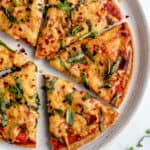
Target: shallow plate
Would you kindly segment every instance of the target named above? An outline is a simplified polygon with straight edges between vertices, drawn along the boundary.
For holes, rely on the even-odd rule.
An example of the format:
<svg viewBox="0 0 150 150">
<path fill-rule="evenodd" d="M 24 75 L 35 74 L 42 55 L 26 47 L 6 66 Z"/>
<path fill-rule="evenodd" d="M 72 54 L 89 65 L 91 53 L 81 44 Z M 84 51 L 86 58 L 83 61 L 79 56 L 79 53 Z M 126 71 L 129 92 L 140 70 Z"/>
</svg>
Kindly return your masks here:
<svg viewBox="0 0 150 150">
<path fill-rule="evenodd" d="M 119 4 L 126 15 L 131 16 L 128 20 L 129 24 L 130 24 L 135 44 L 135 65 L 133 77 L 132 82 L 131 82 L 128 94 L 126 97 L 126 99 L 122 105 L 122 106 L 118 111 L 120 112 L 120 116 L 119 119 L 116 124 L 101 136 L 89 144 L 80 149 L 85 150 L 94 150 L 103 149 L 104 145 L 108 144 L 109 142 L 113 140 L 115 136 L 119 134 L 121 131 L 127 124 L 133 115 L 136 111 L 141 102 L 144 91 L 148 77 L 148 69 L 149 63 L 148 56 L 150 59 L 149 54 L 149 46 L 148 39 L 149 39 L 148 35 L 149 33 L 147 25 L 144 14 L 138 1 L 136 0 L 124 0 Z M 41 102 L 40 113 L 40 118 L 38 126 L 38 144 L 36 150 L 50 150 L 50 147 L 48 143 L 48 128 L 47 123 L 46 110 L 45 99 L 44 94 L 41 88 L 42 84 L 42 77 L 43 76 L 39 75 L 38 86 L 39 86 L 38 90 L 39 90 Z M 49 67 L 49 66 L 45 61 L 41 60 L 36 60 L 34 57 L 34 49 L 30 47 L 26 44 L 22 42 L 18 42 L 9 37 L 5 34 L 1 32 L 0 33 L 0 40 L 1 40 L 5 41 L 8 45 L 15 49 L 18 49 L 17 45 L 20 43 L 21 47 L 25 48 L 31 60 L 35 62 L 43 73 L 53 74 L 61 77 L 66 78 L 65 76 L 59 73 L 53 69 Z M 0 144 L 0 149 L 5 150 L 32 150 L 28 148 L 22 148 L 15 146 L 2 142 Z M 78 85 L 77 86 L 82 89 L 83 88 Z"/>
</svg>

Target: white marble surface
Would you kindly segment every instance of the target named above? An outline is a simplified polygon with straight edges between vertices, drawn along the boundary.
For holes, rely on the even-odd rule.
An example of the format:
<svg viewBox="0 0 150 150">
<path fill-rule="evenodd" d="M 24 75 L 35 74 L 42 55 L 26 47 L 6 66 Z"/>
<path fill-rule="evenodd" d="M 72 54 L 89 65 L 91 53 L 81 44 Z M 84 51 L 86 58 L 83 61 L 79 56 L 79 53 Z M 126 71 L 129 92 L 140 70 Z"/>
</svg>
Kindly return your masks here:
<svg viewBox="0 0 150 150">
<path fill-rule="evenodd" d="M 139 149 L 140 148 L 136 148 L 137 141 L 138 141 L 141 136 L 143 136 L 144 133 L 147 128 L 150 128 L 150 78 L 148 82 L 147 88 L 144 95 L 142 99 L 142 103 L 138 110 L 135 114 L 130 122 L 126 128 L 121 132 L 119 136 L 118 136 L 108 145 L 104 148 L 101 150 L 129 150 L 127 149 L 131 146 L 135 146 L 135 150 L 150 150 L 150 138 L 145 140 L 144 143 L 144 147 Z M 141 4 L 142 5 L 150 27 L 150 0 L 139 0 Z M 150 39 L 149 40 L 150 42 Z"/>
</svg>

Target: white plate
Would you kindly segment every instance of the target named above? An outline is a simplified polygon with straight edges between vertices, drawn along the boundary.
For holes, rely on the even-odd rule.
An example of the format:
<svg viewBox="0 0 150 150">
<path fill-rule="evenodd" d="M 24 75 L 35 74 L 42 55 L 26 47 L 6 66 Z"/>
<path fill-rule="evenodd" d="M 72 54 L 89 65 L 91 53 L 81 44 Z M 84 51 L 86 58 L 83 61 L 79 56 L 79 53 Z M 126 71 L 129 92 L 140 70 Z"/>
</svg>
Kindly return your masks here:
<svg viewBox="0 0 150 150">
<path fill-rule="evenodd" d="M 136 58 L 133 78 L 131 83 L 130 86 L 128 94 L 122 106 L 118 111 L 120 112 L 120 116 L 119 119 L 115 125 L 106 132 L 100 137 L 95 140 L 81 149 L 84 150 L 94 150 L 103 149 L 103 146 L 113 140 L 115 136 L 119 134 L 121 131 L 127 124 L 140 104 L 148 78 L 149 62 L 149 41 L 148 43 L 149 37 L 149 33 L 147 25 L 146 20 L 141 7 L 138 1 L 139 0 L 124 0 L 119 4 L 123 10 L 124 14 L 131 16 L 128 20 L 128 21 L 131 27 L 135 44 L 135 48 Z M 50 147 L 48 143 L 48 128 L 47 124 L 48 121 L 46 115 L 46 110 L 45 99 L 43 91 L 41 89 L 42 83 L 42 79 L 40 75 L 39 78 L 39 85 L 38 83 L 41 102 L 40 113 L 40 118 L 38 126 L 38 142 L 36 150 L 50 150 Z M 65 76 L 59 73 L 53 69 L 49 67 L 48 63 L 42 60 L 36 60 L 34 57 L 34 50 L 26 44 L 22 42 L 17 42 L 17 41 L 9 37 L 5 34 L 1 32 L 0 33 L 0 40 L 2 40 L 8 44 L 10 46 L 15 49 L 17 48 L 17 43 L 21 43 L 21 47 L 24 47 L 27 51 L 28 54 L 32 61 L 33 61 L 37 64 L 40 69 L 44 71 L 44 73 L 53 74 L 61 77 L 66 78 Z M 32 150 L 29 148 L 22 148 L 15 146 L 2 142 L 0 144 L 0 150 Z M 81 88 L 78 84 L 77 87 Z"/>
</svg>

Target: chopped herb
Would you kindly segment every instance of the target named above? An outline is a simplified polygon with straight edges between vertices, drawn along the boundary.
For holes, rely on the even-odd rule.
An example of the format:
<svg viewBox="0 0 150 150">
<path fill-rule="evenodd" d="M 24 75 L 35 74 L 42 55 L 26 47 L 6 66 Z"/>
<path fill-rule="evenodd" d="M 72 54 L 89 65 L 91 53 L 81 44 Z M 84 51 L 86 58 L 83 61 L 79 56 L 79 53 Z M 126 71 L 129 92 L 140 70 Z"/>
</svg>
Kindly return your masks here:
<svg viewBox="0 0 150 150">
<path fill-rule="evenodd" d="M 69 126 L 73 125 L 74 119 L 74 112 L 72 108 L 71 107 L 67 109 L 66 116 L 66 122 L 69 124 L 67 125 L 71 125 Z"/>
<path fill-rule="evenodd" d="M 66 71 L 73 77 L 77 77 L 75 75 L 71 73 L 69 69 L 66 65 L 65 63 L 60 56 L 58 58 L 61 66 L 66 70 L 64 71 Z"/>
<path fill-rule="evenodd" d="M 150 134 L 150 129 L 148 129 L 144 132 L 146 132 L 146 134 Z"/>
<path fill-rule="evenodd" d="M 103 132 L 104 131 L 104 127 L 103 123 L 104 119 L 104 113 L 102 108 L 100 108 L 100 127 L 99 125 L 100 132 Z"/>
<path fill-rule="evenodd" d="M 13 0 L 13 4 L 15 8 L 16 7 L 18 6 L 18 1 L 17 0 Z"/>
<path fill-rule="evenodd" d="M 60 41 L 60 48 L 58 49 L 63 49 L 64 47 L 64 42 L 62 38 Z"/>
<path fill-rule="evenodd" d="M 63 101 L 64 102 L 66 102 L 71 105 L 72 103 L 73 93 L 72 93 L 68 95 L 67 95 Z"/>
<path fill-rule="evenodd" d="M 66 2 L 60 2 L 54 6 L 62 10 L 67 11 L 71 10 L 71 8 L 70 3 L 65 1 Z"/>
<path fill-rule="evenodd" d="M 114 66 L 113 64 L 111 68 L 110 69 L 110 65 L 109 63 L 108 67 L 109 65 L 107 73 L 105 77 L 106 82 L 108 79 L 109 81 L 109 79 L 114 72 L 116 71 L 119 66 L 120 62 L 121 62 L 122 58 L 121 56 L 118 56 L 116 62 L 115 61 Z"/>
<path fill-rule="evenodd" d="M 72 35 L 74 35 L 79 32 L 81 31 L 81 26 L 79 25 L 77 26 L 75 26 L 72 31 Z"/>
<path fill-rule="evenodd" d="M 0 45 L 5 47 L 6 48 L 11 52 L 15 53 L 16 51 L 7 46 L 5 43 L 0 40 Z"/>
<path fill-rule="evenodd" d="M 93 97 L 88 93 L 86 95 L 81 98 L 84 100 L 86 100 Z"/>
<path fill-rule="evenodd" d="M 77 26 L 75 26 L 72 30 L 69 28 L 68 27 L 66 35 L 69 36 L 73 36 L 77 33 L 81 31 L 81 26 L 79 25 Z"/>
<path fill-rule="evenodd" d="M 121 94 L 117 94 L 113 96 L 115 97 L 112 98 L 111 104 L 115 104 L 116 100 L 120 97 L 121 97 Z"/>
<path fill-rule="evenodd" d="M 131 147 L 127 150 L 135 150 L 133 149 L 135 148 Z"/>
<path fill-rule="evenodd" d="M 46 8 L 45 10 L 45 6 L 43 6 L 43 5 L 39 3 L 38 6 L 39 6 L 38 10 L 41 12 L 43 13 L 41 14 L 45 14 Z"/>
<path fill-rule="evenodd" d="M 63 111 L 60 109 L 54 109 L 50 114 L 49 112 L 49 116 L 57 114 L 61 116 L 63 115 Z"/>
<path fill-rule="evenodd" d="M 82 40 L 86 38 L 96 38 L 98 36 L 98 32 L 90 31 L 92 32 L 89 32 L 79 36 L 78 38 L 77 36 L 77 40 Z"/>
<path fill-rule="evenodd" d="M 6 8 L 2 7 L 2 10 L 9 20 L 10 22 L 15 24 L 18 23 L 17 19 L 15 17 L 11 15 L 10 11 Z"/>
<path fill-rule="evenodd" d="M 99 87 L 99 89 L 108 88 L 112 88 L 112 85 L 109 83 L 105 83 L 105 84 Z"/>
<path fill-rule="evenodd" d="M 17 95 L 17 98 L 21 98 L 23 95 L 22 83 L 21 83 L 20 79 L 16 79 L 16 84 L 8 89 L 9 91 L 10 92 Z"/>
<path fill-rule="evenodd" d="M 81 73 L 80 75 L 82 82 L 83 83 L 85 87 L 89 89 L 89 87 L 87 83 L 87 80 L 84 73 Z"/>
<path fill-rule="evenodd" d="M 84 54 L 93 62 L 95 62 L 95 61 L 92 55 L 88 50 L 85 44 L 82 44 L 81 47 Z"/>
<path fill-rule="evenodd" d="M 40 101 L 38 93 L 36 93 L 32 96 L 28 96 L 30 97 L 28 98 L 35 99 L 37 105 L 40 105 Z"/>
<path fill-rule="evenodd" d="M 68 63 L 74 63 L 72 64 L 80 62 L 82 60 L 80 59 L 84 57 L 84 54 L 82 53 L 80 53 L 76 56 L 72 57 L 67 60 Z"/>
<path fill-rule="evenodd" d="M 92 24 L 90 20 L 87 20 L 86 23 L 88 27 L 88 31 L 91 32 L 92 28 Z"/>
<path fill-rule="evenodd" d="M 4 98 L 5 94 L 1 89 L 0 92 L 0 112 L 2 116 L 2 120 L 1 124 L 2 122 L 2 127 L 5 127 L 7 125 L 7 121 L 6 108 L 6 104 Z"/>
<path fill-rule="evenodd" d="M 59 79 L 57 77 L 53 77 L 53 79 L 49 81 L 48 89 L 51 93 L 52 92 L 55 90 L 55 86 L 54 88 L 56 81 Z"/>
<path fill-rule="evenodd" d="M 150 135 L 146 135 L 142 137 L 138 142 L 136 146 L 139 147 L 143 147 L 143 144 L 142 143 L 145 138 L 150 138 Z"/>
</svg>

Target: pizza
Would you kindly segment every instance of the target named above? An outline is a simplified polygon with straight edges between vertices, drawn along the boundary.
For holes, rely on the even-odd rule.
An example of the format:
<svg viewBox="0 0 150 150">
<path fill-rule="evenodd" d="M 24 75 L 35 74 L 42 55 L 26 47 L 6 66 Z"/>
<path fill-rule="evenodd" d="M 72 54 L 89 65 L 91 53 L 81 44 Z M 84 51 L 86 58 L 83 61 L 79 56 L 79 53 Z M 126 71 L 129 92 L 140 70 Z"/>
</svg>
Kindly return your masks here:
<svg viewBox="0 0 150 150">
<path fill-rule="evenodd" d="M 39 34 L 40 25 L 42 20 L 44 4 L 44 0 L 2 0 L 0 2 L 0 30 L 4 31 L 5 32 L 11 36 L 16 39 L 25 41 L 30 44 L 30 45 L 35 46 L 37 40 L 38 32 Z"/>
<path fill-rule="evenodd" d="M 39 105 L 39 101 L 36 84 L 37 77 L 37 69 L 36 65 L 32 63 L 27 63 L 29 64 L 26 64 L 19 70 L 1 77 L 0 78 L 0 140 L 1 140 L 14 144 L 21 146 L 30 147 L 34 147 L 36 146 L 36 142 L 37 122 L 39 117 L 38 110 Z"/>
<path fill-rule="evenodd" d="M 89 94 L 83 91 L 77 90 L 73 84 L 67 81 L 57 77 L 48 75 L 44 75 L 45 82 L 45 86 L 47 98 L 47 102 L 49 121 L 50 142 L 52 145 L 52 150 L 75 150 L 79 147 L 89 142 L 100 135 L 116 121 L 118 114 L 118 113 L 111 108 L 107 106 L 106 106 L 96 99 Z"/>
<path fill-rule="evenodd" d="M 50 65 L 60 71 L 64 73 L 76 81 L 83 84 L 87 88 L 95 92 L 98 96 L 116 107 L 119 107 L 125 95 L 132 73 L 133 66 L 134 52 L 132 37 L 127 23 L 123 23 L 118 25 L 111 29 L 101 34 L 101 35 L 94 39 L 90 38 L 77 42 L 67 47 L 57 56 L 49 60 Z"/>
<path fill-rule="evenodd" d="M 29 60 L 28 59 L 22 52 L 16 51 L 7 46 L 4 42 L 0 40 L 0 71 L 3 71 L 9 69 L 15 69 L 19 68 L 27 63 L 28 63 Z"/>
<path fill-rule="evenodd" d="M 62 1 L 56 0 L 49 0 L 48 2 L 48 6 L 46 16 L 39 36 L 36 48 L 36 52 L 35 56 L 40 59 L 44 58 L 48 58 L 48 59 L 53 57 L 59 53 L 61 49 L 66 46 L 78 41 L 82 40 L 88 37 L 96 37 L 102 29 L 106 28 L 111 25 L 121 20 L 122 20 L 123 17 L 120 10 L 116 4 L 113 0 L 86 0 L 88 1 L 82 0 L 70 0 L 66 1 L 66 0 Z"/>
</svg>

